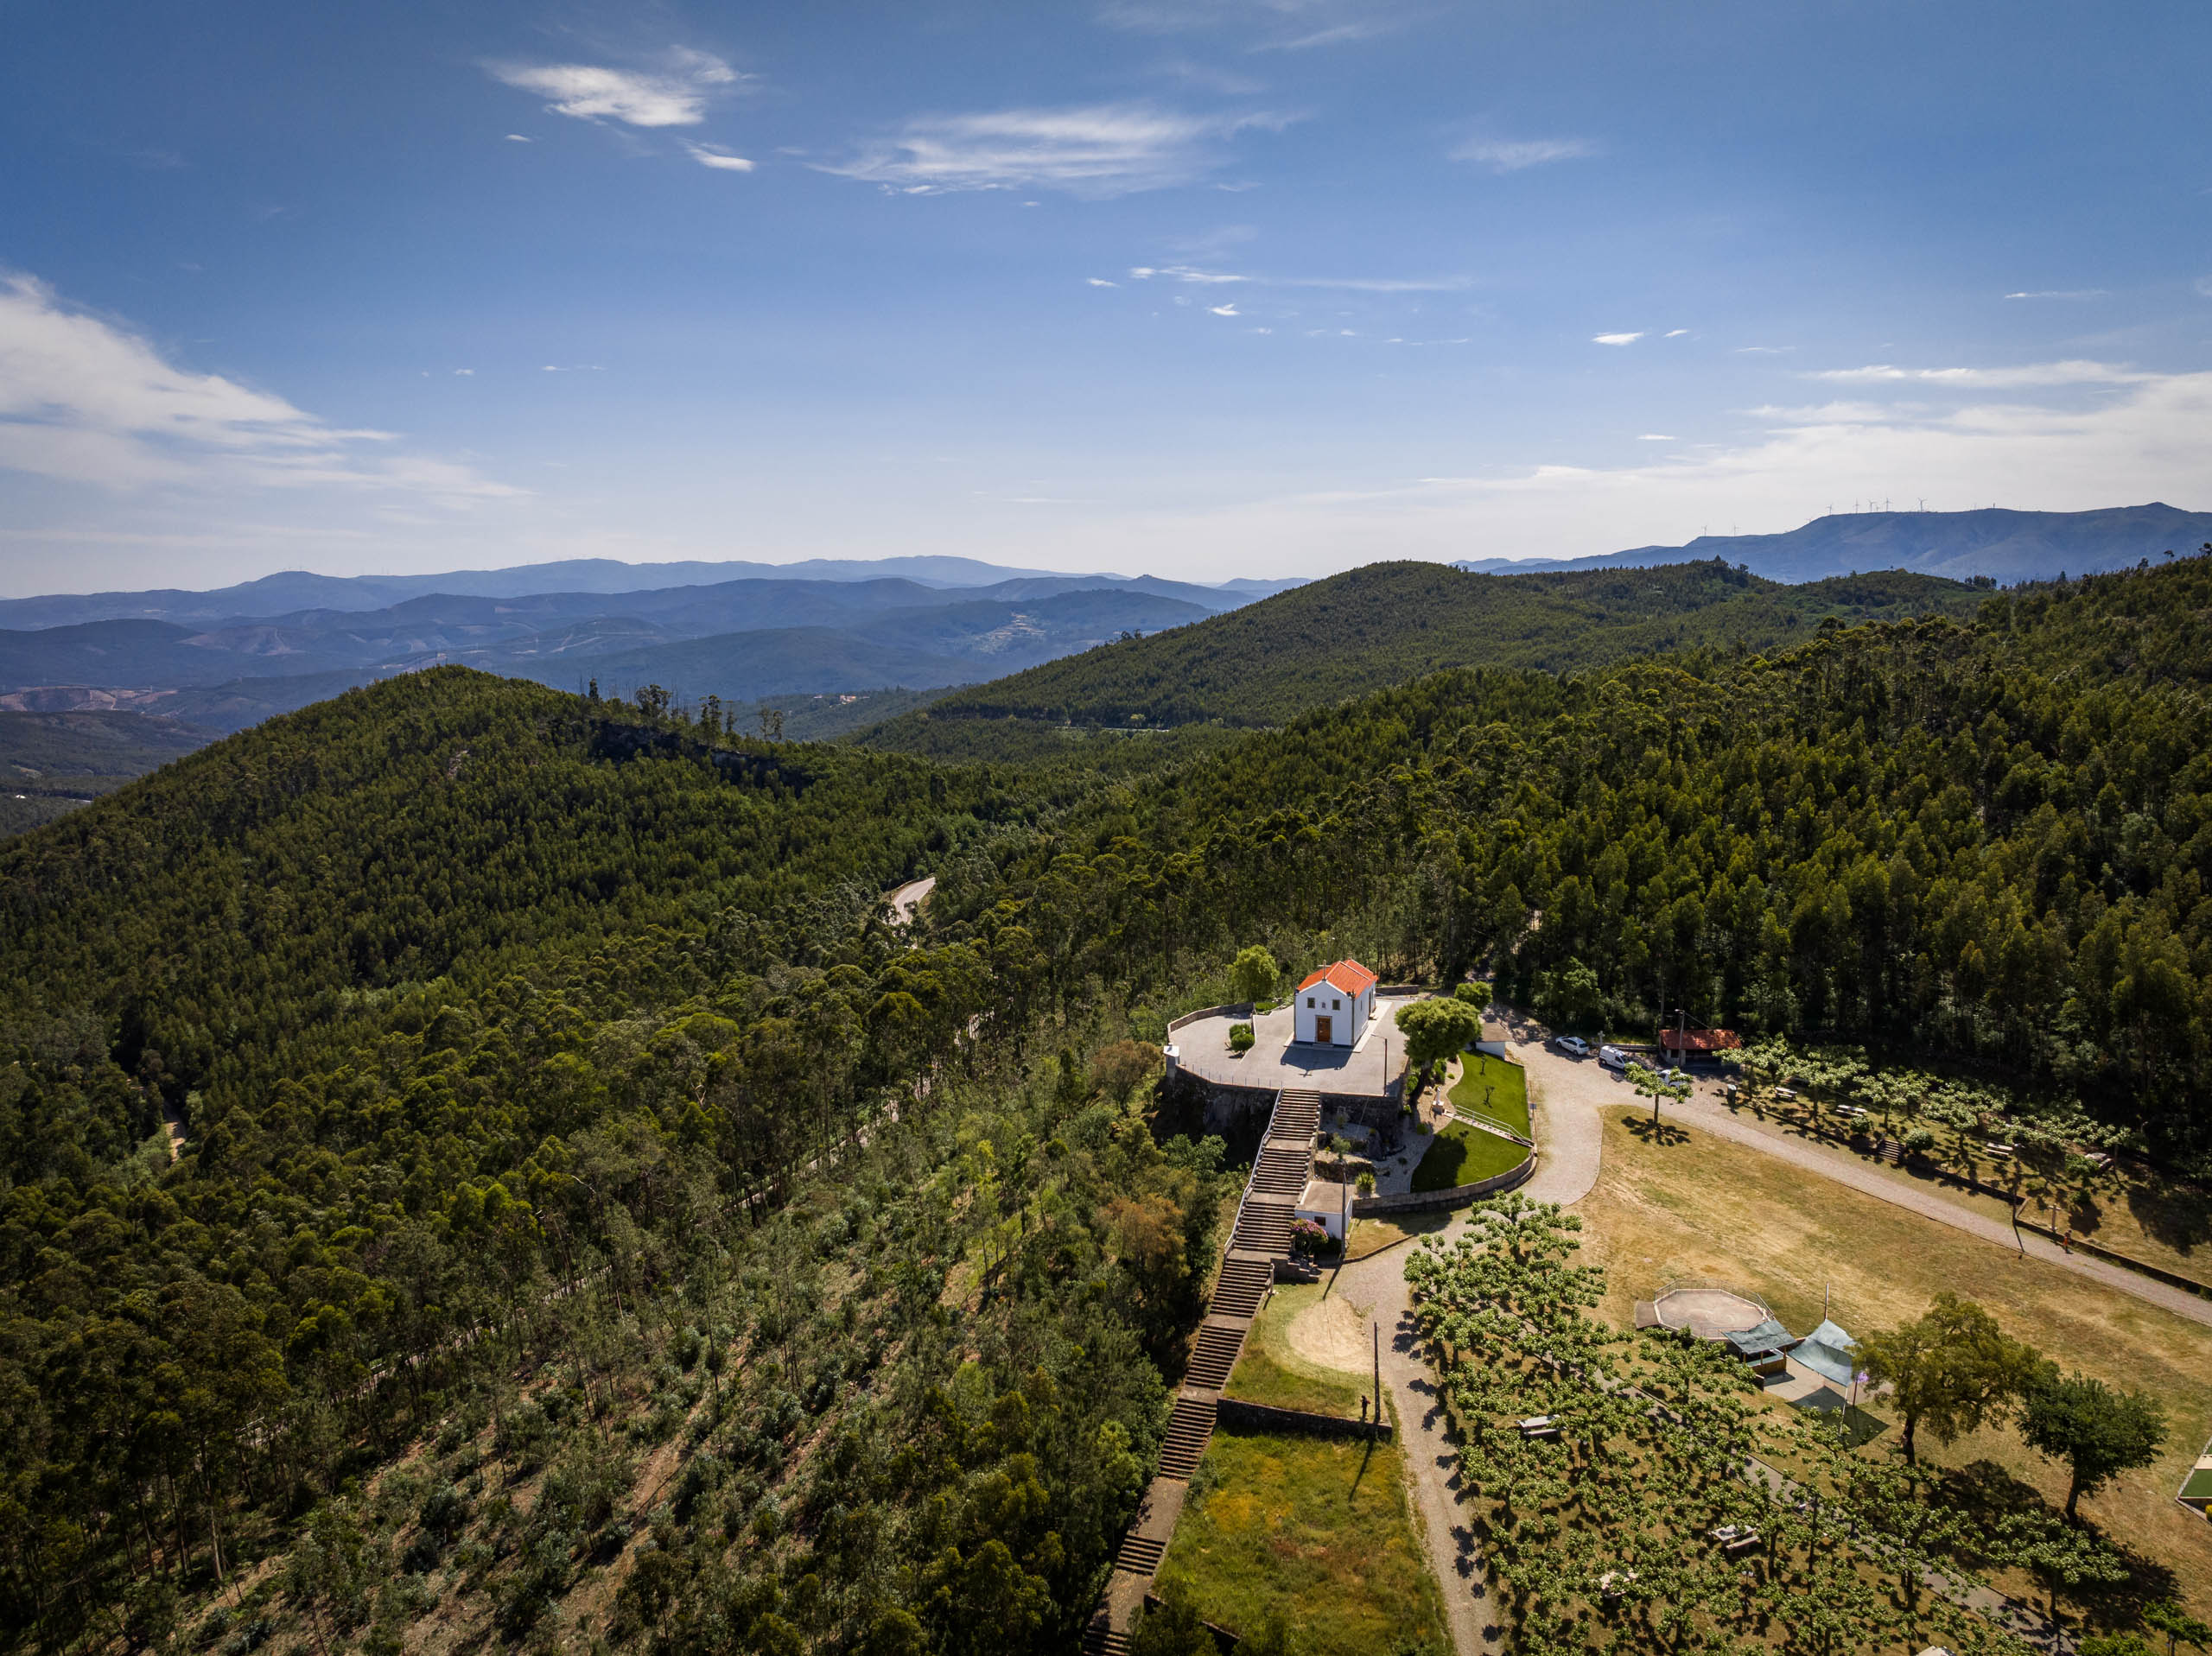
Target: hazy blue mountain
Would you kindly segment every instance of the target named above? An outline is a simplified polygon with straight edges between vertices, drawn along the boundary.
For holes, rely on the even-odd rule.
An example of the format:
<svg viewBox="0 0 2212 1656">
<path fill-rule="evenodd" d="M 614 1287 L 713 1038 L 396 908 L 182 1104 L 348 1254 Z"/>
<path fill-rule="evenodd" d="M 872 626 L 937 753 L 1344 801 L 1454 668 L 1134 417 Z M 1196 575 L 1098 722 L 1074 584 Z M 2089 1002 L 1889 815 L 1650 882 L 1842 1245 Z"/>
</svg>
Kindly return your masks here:
<svg viewBox="0 0 2212 1656">
<path fill-rule="evenodd" d="M 746 581 L 848 587 L 896 581 L 925 591 L 983 590 L 983 595 L 1039 596 L 1063 591 L 1124 586 L 1226 610 L 1292 583 L 1236 581 L 1219 589 L 1104 573 L 1075 575 L 1006 567 L 961 557 L 929 555 L 864 561 L 815 559 L 786 565 L 739 561 L 629 564 L 609 560 L 571 560 L 504 568 L 413 575 L 337 577 L 294 571 L 205 592 L 168 589 L 0 600 L 0 628 L 42 628 L 110 619 L 156 619 L 203 625 L 252 619 L 272 619 L 309 610 L 351 612 L 377 612 L 430 595 L 508 600 L 553 594 L 605 597 L 646 592 L 691 591 Z M 999 592 L 1008 582 L 1052 582 L 1032 592 Z"/>
<path fill-rule="evenodd" d="M 990 677 L 995 669 L 978 663 L 835 628 L 800 627 L 760 630 L 688 640 L 599 657 L 517 662 L 497 669 L 571 692 L 595 679 L 605 695 L 627 695 L 645 683 L 658 683 L 692 706 L 710 694 L 728 701 L 755 701 L 775 695 L 832 693 L 859 687 L 937 688 Z"/>
<path fill-rule="evenodd" d="M 1957 512 L 1872 512 L 1827 515 L 1785 534 L 1699 536 L 1683 546 L 1651 546 L 1570 560 L 1494 559 L 1460 562 L 1456 567 L 1474 573 L 1504 574 L 1653 566 L 1719 557 L 1769 580 L 1796 583 L 1894 568 L 1961 580 L 1984 574 L 2004 583 L 2131 568 L 2146 559 L 2157 563 L 2166 550 L 2185 555 L 2212 538 L 2212 513 L 2190 512 L 2154 502 L 2145 505 L 2069 513 L 1989 509 Z"/>
</svg>

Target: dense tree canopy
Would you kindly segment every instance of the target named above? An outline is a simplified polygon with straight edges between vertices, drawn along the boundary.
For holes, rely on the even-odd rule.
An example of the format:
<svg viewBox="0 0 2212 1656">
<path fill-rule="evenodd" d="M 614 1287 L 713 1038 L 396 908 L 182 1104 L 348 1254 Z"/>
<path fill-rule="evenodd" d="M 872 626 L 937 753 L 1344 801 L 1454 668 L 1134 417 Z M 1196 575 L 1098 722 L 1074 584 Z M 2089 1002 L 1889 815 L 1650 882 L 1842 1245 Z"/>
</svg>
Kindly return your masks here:
<svg viewBox="0 0 2212 1656">
<path fill-rule="evenodd" d="M 0 1631 L 18 1642 L 159 1638 L 192 1600 L 256 1557 L 282 1557 L 251 1612 L 383 1640 L 438 1599 L 522 1635 L 548 1615 L 664 1648 L 1059 1649 L 1088 1608 L 1155 1448 L 1224 1188 L 1220 1148 L 1143 1101 L 1168 1012 L 1229 996 L 1228 962 L 1258 944 L 1294 973 L 1351 953 L 1392 976 L 1487 971 L 1509 1001 L 1580 994 L 1616 1027 L 1671 1012 L 2007 1084 L 2067 1120 L 2086 1107 L 2174 1160 L 2204 1160 L 2212 1016 L 2212 718 L 2204 698 L 2212 570 L 2195 562 L 1983 596 L 1974 616 L 1832 627 L 1774 657 L 1702 650 L 1560 676 L 1532 669 L 1448 671 L 1211 746 L 1116 739 L 1115 765 L 944 765 L 893 752 L 747 741 L 674 715 L 447 670 L 391 681 L 223 741 L 0 849 Z M 912 926 L 893 926 L 878 894 L 925 870 L 938 885 Z"/>
</svg>

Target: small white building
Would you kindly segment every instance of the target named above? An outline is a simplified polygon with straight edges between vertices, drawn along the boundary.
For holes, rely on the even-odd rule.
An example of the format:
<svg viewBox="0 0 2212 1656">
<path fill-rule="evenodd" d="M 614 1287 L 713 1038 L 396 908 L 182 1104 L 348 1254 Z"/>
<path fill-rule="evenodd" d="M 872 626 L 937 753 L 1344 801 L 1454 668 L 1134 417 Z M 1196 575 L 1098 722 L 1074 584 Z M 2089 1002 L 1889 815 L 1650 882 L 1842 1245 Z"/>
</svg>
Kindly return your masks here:
<svg viewBox="0 0 2212 1656">
<path fill-rule="evenodd" d="M 1316 970 L 1300 984 L 1294 997 L 1294 1043 L 1351 1047 L 1360 1040 L 1374 1010 L 1376 975 L 1355 961 L 1346 959 Z"/>
<path fill-rule="evenodd" d="M 1355 1194 L 1346 1184 L 1313 1177 L 1305 1186 L 1295 1209 L 1295 1218 L 1319 1223 L 1329 1236 L 1342 1243 L 1346 1234 L 1349 1206 Z"/>
</svg>

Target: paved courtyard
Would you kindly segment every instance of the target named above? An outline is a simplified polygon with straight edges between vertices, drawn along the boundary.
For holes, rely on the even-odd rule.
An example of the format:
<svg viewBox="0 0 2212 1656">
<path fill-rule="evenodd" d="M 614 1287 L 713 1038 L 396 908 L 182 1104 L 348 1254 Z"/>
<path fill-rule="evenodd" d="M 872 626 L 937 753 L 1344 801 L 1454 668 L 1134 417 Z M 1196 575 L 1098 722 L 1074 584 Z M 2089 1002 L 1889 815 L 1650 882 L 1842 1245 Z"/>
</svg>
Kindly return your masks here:
<svg viewBox="0 0 2212 1656">
<path fill-rule="evenodd" d="M 1393 1021 L 1396 1010 L 1419 996 L 1377 996 L 1375 1012 L 1356 1047 L 1293 1044 L 1293 1010 L 1288 1005 L 1253 1018 L 1255 1044 L 1241 1056 L 1229 1048 L 1229 1029 L 1242 1019 L 1227 1016 L 1209 1017 L 1184 1025 L 1172 1035 L 1183 1068 L 1209 1082 L 1273 1091 L 1285 1088 L 1309 1088 L 1323 1093 L 1376 1097 L 1394 1094 L 1405 1069 L 1405 1040 Z"/>
</svg>

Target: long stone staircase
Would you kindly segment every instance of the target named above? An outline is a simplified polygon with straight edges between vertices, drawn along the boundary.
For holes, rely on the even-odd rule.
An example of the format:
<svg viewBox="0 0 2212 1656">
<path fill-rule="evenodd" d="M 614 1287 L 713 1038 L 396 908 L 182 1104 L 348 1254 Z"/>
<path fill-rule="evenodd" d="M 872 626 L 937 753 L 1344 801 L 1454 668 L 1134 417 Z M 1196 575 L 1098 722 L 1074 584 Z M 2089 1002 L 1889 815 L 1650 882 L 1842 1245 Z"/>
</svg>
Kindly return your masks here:
<svg viewBox="0 0 2212 1656">
<path fill-rule="evenodd" d="M 1128 1648 L 1128 1630 L 1166 1551 L 1194 1472 L 1213 1431 L 1219 1399 L 1274 1277 L 1276 1264 L 1287 1259 L 1297 1202 L 1310 1175 L 1322 1107 L 1319 1093 L 1305 1088 L 1279 1092 L 1230 1235 L 1209 1313 L 1194 1336 L 1185 1380 L 1179 1389 L 1161 1450 L 1160 1470 L 1118 1548 L 1109 1587 L 1086 1628 L 1082 1647 L 1088 1656 L 1119 1656 Z"/>
</svg>

